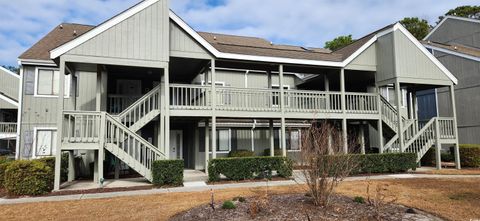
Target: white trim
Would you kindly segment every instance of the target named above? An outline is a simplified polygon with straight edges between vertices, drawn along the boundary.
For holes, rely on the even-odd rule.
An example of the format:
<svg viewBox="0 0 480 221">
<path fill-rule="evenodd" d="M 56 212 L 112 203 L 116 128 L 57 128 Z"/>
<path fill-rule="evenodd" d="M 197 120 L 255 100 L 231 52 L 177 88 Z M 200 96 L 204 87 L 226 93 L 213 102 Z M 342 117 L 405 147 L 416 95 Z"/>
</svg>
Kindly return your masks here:
<svg viewBox="0 0 480 221">
<path fill-rule="evenodd" d="M 15 158 L 17 161 L 20 157 L 21 130 L 22 115 L 23 103 L 23 76 L 24 68 L 20 63 L 19 68 L 20 81 L 19 86 L 19 104 L 17 110 L 17 130 L 16 137 L 17 135 L 16 144 L 16 154 Z"/>
<path fill-rule="evenodd" d="M 18 59 L 19 66 L 20 65 L 25 65 L 42 66 L 50 66 L 57 67 L 57 65 L 51 60 L 46 60 L 28 59 Z"/>
<path fill-rule="evenodd" d="M 429 32 L 425 38 L 422 40 L 428 40 L 428 39 L 433 33 L 437 31 L 437 30 L 446 20 L 451 19 L 459 20 L 463 21 L 476 23 L 480 23 L 480 20 L 476 19 L 461 17 L 454 16 L 448 15 L 449 16 L 445 16 L 440 22 L 440 23 L 435 26 L 433 30 Z"/>
<path fill-rule="evenodd" d="M 96 27 L 75 39 L 60 46 L 50 51 L 50 58 L 54 59 L 62 55 L 76 47 L 84 43 L 94 37 L 102 33 L 110 28 L 143 10 L 148 7 L 159 1 L 160 0 L 145 0 L 132 7 L 124 12 L 117 15 L 99 26 Z"/>
<path fill-rule="evenodd" d="M 5 96 L 2 94 L 0 94 L 0 99 L 4 100 L 9 103 L 17 107 L 18 108 L 19 103 L 10 98 Z"/>
<path fill-rule="evenodd" d="M 8 74 L 9 74 L 17 78 L 18 79 L 20 79 L 20 76 L 18 74 L 14 73 L 11 71 L 1 66 L 0 65 L 0 69 L 7 73 Z"/>
<path fill-rule="evenodd" d="M 38 86 L 38 76 L 39 70 L 46 70 L 59 71 L 59 74 L 61 74 L 58 68 L 50 67 L 35 67 L 34 86 L 34 97 L 49 98 L 58 98 L 58 95 L 46 95 L 38 94 L 38 90 L 37 92 Z M 68 87 L 64 89 L 64 94 L 66 93 L 68 95 L 64 95 L 64 99 L 65 98 L 70 98 L 71 89 L 72 79 L 72 75 L 67 75 L 65 78 L 65 82 L 69 77 L 68 81 L 69 81 Z M 52 84 L 54 83 L 53 81 Z"/>
<path fill-rule="evenodd" d="M 447 49 L 430 45 L 428 44 L 424 44 L 425 47 L 434 51 L 438 51 L 449 54 L 457 56 L 468 59 L 480 62 L 480 57 L 478 57 L 461 53 L 457 52 Z"/>
<path fill-rule="evenodd" d="M 222 85 L 220 86 L 225 87 L 225 85 L 226 85 L 224 81 L 215 81 L 216 86 L 217 85 Z M 204 79 L 203 81 L 202 79 L 201 84 L 202 86 L 206 86 Z M 211 84 L 211 80 L 209 80 L 208 83 L 209 86 Z"/>
<path fill-rule="evenodd" d="M 435 64 L 436 64 L 439 69 L 447 75 L 447 76 L 455 85 L 458 84 L 458 80 L 447 68 L 430 53 L 416 38 L 399 23 L 395 24 L 396 29 L 400 30 L 407 38 L 419 48 L 421 52 L 422 52 Z"/>
<path fill-rule="evenodd" d="M 55 156 L 55 154 L 52 149 L 52 155 L 50 156 L 36 156 L 37 146 L 36 148 L 37 137 L 37 133 L 40 129 L 40 131 L 46 130 L 44 131 L 57 131 L 57 136 L 58 136 L 58 132 L 57 127 L 34 127 L 33 141 L 32 152 L 32 158 L 35 159 L 39 158 Z M 60 147 L 56 147 L 55 151 L 59 151 Z M 58 137 L 56 138 L 58 139 Z"/>
</svg>

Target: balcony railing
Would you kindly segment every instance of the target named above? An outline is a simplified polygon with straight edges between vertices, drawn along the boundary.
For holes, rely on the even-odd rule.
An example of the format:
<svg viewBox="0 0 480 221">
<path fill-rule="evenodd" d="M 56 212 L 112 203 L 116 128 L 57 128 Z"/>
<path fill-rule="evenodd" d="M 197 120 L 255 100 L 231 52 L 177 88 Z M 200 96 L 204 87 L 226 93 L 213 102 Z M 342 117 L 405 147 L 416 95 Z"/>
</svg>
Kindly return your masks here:
<svg viewBox="0 0 480 221">
<path fill-rule="evenodd" d="M 454 139 L 456 138 L 455 134 L 454 119 L 452 118 L 447 118 L 439 117 L 438 120 L 440 136 L 441 139 Z"/>
<path fill-rule="evenodd" d="M 7 134 L 16 133 L 17 131 L 17 123 L 4 122 L 0 122 L 0 133 L 9 133 Z"/>
<path fill-rule="evenodd" d="M 68 143 L 98 143 L 100 139 L 100 134 L 101 112 L 70 111 L 64 111 L 64 118 L 65 120 L 63 124 L 63 142 Z"/>
<path fill-rule="evenodd" d="M 216 102 L 215 109 L 226 111 L 280 112 L 280 89 L 274 89 L 235 88 L 231 87 L 217 87 L 215 92 L 216 96 Z M 342 113 L 341 92 L 306 91 L 305 90 L 285 90 L 284 103 L 286 112 L 312 113 Z M 207 86 L 180 84 L 174 84 L 170 86 L 170 108 L 176 110 L 206 110 L 211 109 L 211 87 Z M 378 113 L 378 94 L 372 93 L 345 93 L 346 103 L 346 113 L 355 114 L 374 114 Z"/>
<path fill-rule="evenodd" d="M 107 112 L 115 115 L 120 113 L 123 111 L 138 100 L 141 96 L 142 95 L 124 95 L 112 94 L 107 96 L 108 101 L 107 102 Z"/>
</svg>

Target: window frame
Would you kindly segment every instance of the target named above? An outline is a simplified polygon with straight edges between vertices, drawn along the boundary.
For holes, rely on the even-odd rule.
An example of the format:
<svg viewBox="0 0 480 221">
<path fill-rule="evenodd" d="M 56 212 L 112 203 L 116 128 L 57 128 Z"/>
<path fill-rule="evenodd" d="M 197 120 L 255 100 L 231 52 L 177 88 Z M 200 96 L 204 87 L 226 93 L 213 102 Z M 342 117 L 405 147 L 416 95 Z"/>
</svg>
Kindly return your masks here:
<svg viewBox="0 0 480 221">
<path fill-rule="evenodd" d="M 226 128 L 221 128 L 216 130 L 216 134 L 218 131 L 217 137 L 216 135 L 217 140 L 216 147 L 217 145 L 216 153 L 223 154 L 228 154 L 232 149 L 232 132 L 231 128 L 225 129 Z M 228 131 L 228 150 L 221 150 L 220 152 L 219 147 L 220 131 Z M 211 147 L 208 147 L 210 155 L 213 152 Z M 212 140 L 212 136 L 210 136 L 210 143 Z M 211 128 L 210 130 L 210 134 L 212 132 Z"/>
<path fill-rule="evenodd" d="M 55 71 L 58 71 L 60 75 L 60 73 L 58 68 L 44 67 L 37 67 L 35 68 L 34 85 L 34 97 L 52 98 L 56 98 L 59 96 L 57 95 L 39 94 L 38 92 L 38 88 L 39 74 L 40 70 L 47 71 L 52 71 L 54 75 Z M 71 93 L 72 81 L 72 74 L 70 74 L 65 76 L 65 82 L 68 82 L 67 87 L 65 87 L 64 94 L 64 98 L 70 98 Z M 53 83 L 52 81 L 52 85 L 53 87 Z"/>
<path fill-rule="evenodd" d="M 381 96 L 383 96 L 392 106 L 396 107 L 396 101 L 394 104 L 391 100 L 390 102 L 390 89 L 394 90 L 395 92 L 395 87 L 390 85 L 385 86 L 381 87 Z M 407 107 L 408 99 L 407 101 L 408 93 L 408 92 L 406 88 L 401 88 L 401 95 L 402 99 L 401 108 L 405 108 Z M 396 100 L 396 97 L 395 98 Z"/>
<path fill-rule="evenodd" d="M 57 132 L 57 140 L 58 138 L 58 131 L 56 127 L 34 127 L 33 142 L 32 154 L 32 158 L 36 159 L 37 158 L 42 158 L 55 156 L 58 147 L 55 148 L 55 153 L 52 148 L 51 151 L 51 155 L 49 155 L 41 156 L 37 155 L 37 145 L 38 131 L 44 131 Z M 53 145 L 56 141 L 52 139 L 52 147 L 53 149 Z"/>
</svg>

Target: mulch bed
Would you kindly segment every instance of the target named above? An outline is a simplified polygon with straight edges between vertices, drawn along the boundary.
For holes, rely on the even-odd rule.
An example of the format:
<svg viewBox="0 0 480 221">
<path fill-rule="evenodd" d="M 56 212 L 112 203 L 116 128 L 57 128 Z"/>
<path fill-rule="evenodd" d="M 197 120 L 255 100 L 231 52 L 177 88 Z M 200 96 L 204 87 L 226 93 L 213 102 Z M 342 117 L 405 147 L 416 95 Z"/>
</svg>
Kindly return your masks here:
<svg viewBox="0 0 480 221">
<path fill-rule="evenodd" d="M 234 201 L 236 209 L 222 209 L 222 202 L 214 204 L 215 210 L 212 209 L 210 205 L 206 205 L 194 208 L 176 215 L 170 220 L 190 220 L 194 221 L 201 220 L 303 220 L 377 220 L 375 219 L 384 220 L 443 220 L 442 219 L 418 210 L 409 208 L 399 205 L 391 204 L 381 208 L 378 216 L 373 207 L 368 204 L 355 202 L 349 197 L 337 195 L 333 196 L 332 205 L 328 208 L 314 206 L 311 198 L 301 194 L 291 194 L 287 195 L 278 195 L 270 196 L 266 205 L 253 215 L 250 211 L 252 206 L 257 199 L 255 198 L 247 198 L 244 202 Z"/>
</svg>

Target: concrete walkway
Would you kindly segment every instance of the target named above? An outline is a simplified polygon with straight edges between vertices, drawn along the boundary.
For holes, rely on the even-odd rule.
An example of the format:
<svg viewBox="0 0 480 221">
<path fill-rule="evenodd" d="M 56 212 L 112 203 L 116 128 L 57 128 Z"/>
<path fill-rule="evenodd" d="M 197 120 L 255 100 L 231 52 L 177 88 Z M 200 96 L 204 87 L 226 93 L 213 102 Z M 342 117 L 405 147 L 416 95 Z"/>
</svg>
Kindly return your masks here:
<svg viewBox="0 0 480 221">
<path fill-rule="evenodd" d="M 135 196 L 148 195 L 173 192 L 193 192 L 206 191 L 211 189 L 218 190 L 232 188 L 242 188 L 263 187 L 267 185 L 265 181 L 260 182 L 252 182 L 240 183 L 224 184 L 188 187 L 184 187 L 166 188 L 156 189 L 140 190 L 117 192 L 94 193 L 88 194 L 80 194 L 57 196 L 34 197 L 30 197 L 14 199 L 0 199 L 0 205 L 5 204 L 34 203 L 32 202 L 45 202 L 90 199 L 109 198 L 116 197 Z M 389 175 L 384 175 L 349 177 L 344 181 L 360 181 L 368 179 L 371 180 L 394 179 L 430 178 L 446 178 L 450 179 L 461 178 L 480 178 L 480 175 L 441 175 L 419 174 L 393 174 Z M 304 183 L 304 179 L 300 171 L 295 171 L 294 174 L 295 180 L 273 181 L 268 181 L 268 186 L 284 186 Z"/>
</svg>

